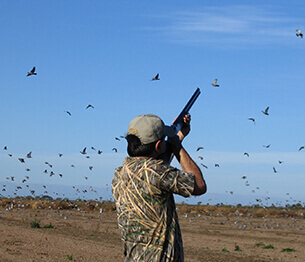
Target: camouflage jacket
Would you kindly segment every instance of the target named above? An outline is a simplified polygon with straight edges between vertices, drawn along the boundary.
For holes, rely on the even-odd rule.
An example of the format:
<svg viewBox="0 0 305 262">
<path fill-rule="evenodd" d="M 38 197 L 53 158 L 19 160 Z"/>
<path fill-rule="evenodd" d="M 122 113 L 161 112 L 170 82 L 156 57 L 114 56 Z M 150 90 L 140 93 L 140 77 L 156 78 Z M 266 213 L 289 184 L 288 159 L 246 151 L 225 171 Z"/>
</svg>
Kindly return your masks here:
<svg viewBox="0 0 305 262">
<path fill-rule="evenodd" d="M 150 158 L 127 157 L 124 162 L 122 167 L 116 168 L 112 184 L 112 191 L 117 210 L 119 228 L 121 235 L 125 257 L 125 261 L 184 261 L 183 244 L 173 194 L 178 194 L 188 198 L 191 195 L 194 189 L 195 178 L 193 174 L 182 171 L 167 164 L 162 160 L 158 160 Z"/>
</svg>

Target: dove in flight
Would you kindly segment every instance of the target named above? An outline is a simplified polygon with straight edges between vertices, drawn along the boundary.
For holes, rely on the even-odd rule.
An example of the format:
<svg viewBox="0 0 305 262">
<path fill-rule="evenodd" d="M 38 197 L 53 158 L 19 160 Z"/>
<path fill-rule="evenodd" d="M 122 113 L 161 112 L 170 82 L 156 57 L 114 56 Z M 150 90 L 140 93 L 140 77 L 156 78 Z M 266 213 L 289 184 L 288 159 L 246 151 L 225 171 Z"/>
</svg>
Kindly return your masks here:
<svg viewBox="0 0 305 262">
<path fill-rule="evenodd" d="M 86 108 L 86 109 L 90 108 L 94 109 L 94 105 L 93 107 L 90 103 Z"/>
<path fill-rule="evenodd" d="M 160 80 L 159 75 L 159 73 L 157 73 L 157 75 L 151 79 L 151 81 Z"/>
<path fill-rule="evenodd" d="M 297 30 L 296 36 L 299 37 L 299 35 L 302 39 L 303 38 L 303 34 L 302 34 L 301 30 L 297 29 L 296 32 Z"/>
<path fill-rule="evenodd" d="M 36 75 L 38 74 L 36 73 L 35 72 L 36 68 L 34 67 L 36 66 L 34 66 L 31 71 L 27 73 L 27 76 Z"/>
<path fill-rule="evenodd" d="M 86 147 L 81 151 L 79 152 L 82 154 L 86 154 Z"/>
<path fill-rule="evenodd" d="M 262 113 L 266 115 L 269 115 L 268 110 L 269 110 L 269 106 L 263 111 L 262 109 Z"/>
<path fill-rule="evenodd" d="M 212 86 L 216 87 L 220 87 L 219 86 L 217 83 L 218 79 L 215 79 L 212 84 Z"/>
<path fill-rule="evenodd" d="M 243 154 L 248 157 L 249 157 L 249 154 L 246 152 Z"/>
</svg>

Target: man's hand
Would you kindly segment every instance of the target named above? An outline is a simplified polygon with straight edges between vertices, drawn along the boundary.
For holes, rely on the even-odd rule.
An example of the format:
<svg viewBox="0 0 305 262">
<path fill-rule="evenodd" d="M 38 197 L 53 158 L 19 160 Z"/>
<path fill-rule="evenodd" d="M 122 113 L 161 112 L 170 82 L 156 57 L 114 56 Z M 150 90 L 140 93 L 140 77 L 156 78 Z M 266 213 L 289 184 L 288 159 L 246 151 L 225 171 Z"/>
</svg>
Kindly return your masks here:
<svg viewBox="0 0 305 262">
<path fill-rule="evenodd" d="M 177 134 L 177 135 L 179 138 L 181 142 L 182 142 L 185 137 L 189 134 L 190 130 L 190 126 L 191 116 L 187 114 L 186 114 L 183 119 L 182 127 L 181 128 Z"/>
</svg>

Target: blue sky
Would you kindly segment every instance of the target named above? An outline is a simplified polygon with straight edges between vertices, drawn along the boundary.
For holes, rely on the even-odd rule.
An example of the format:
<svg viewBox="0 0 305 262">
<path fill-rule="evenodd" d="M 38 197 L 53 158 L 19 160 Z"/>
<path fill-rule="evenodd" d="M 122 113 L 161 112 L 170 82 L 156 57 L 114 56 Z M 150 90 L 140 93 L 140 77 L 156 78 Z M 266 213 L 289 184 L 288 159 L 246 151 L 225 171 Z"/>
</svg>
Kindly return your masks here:
<svg viewBox="0 0 305 262">
<path fill-rule="evenodd" d="M 126 154 L 126 142 L 114 139 L 126 133 L 129 121 L 139 114 L 152 113 L 159 115 L 169 125 L 198 86 L 201 90 L 201 94 L 191 111 L 193 129 L 183 145 L 201 167 L 208 184 L 208 193 L 195 201 L 207 202 L 214 193 L 225 194 L 221 202 L 232 202 L 230 191 L 247 196 L 253 200 L 260 198 L 287 198 L 304 202 L 305 151 L 297 151 L 305 144 L 304 131 L 304 66 L 305 38 L 296 37 L 296 28 L 305 31 L 304 5 L 302 1 L 232 1 L 156 1 L 152 2 L 134 1 L 33 1 L 1 1 L 0 6 L 1 61 L 0 65 L 1 77 L 0 181 L 4 184 L 9 182 L 6 177 L 14 176 L 16 186 L 26 176 L 30 177 L 27 183 L 71 186 L 75 185 L 104 188 L 111 184 L 114 169 L 121 164 Z M 25 157 L 32 150 L 32 158 L 21 164 L 17 157 Z M 89 159 L 79 153 L 84 147 L 88 148 Z M 37 76 L 25 76 L 36 65 Z M 51 177 L 42 172 L 46 169 L 57 174 Z M 214 88 L 211 84 L 216 77 L 220 88 Z M 159 72 L 161 81 L 150 81 Z M 261 113 L 268 106 L 270 107 L 268 116 Z M 45 165 L 45 160 L 53 164 L 52 169 Z M 104 152 L 98 155 L 91 146 Z M 256 119 L 256 124 L 248 120 L 249 116 Z M 203 150 L 196 152 L 197 146 L 204 146 Z M 86 109 L 89 103 L 96 108 Z M 118 149 L 118 153 L 112 151 L 113 146 Z M 202 167 L 201 163 L 207 165 L 208 169 Z M 251 157 L 243 156 L 246 151 Z M 72 112 L 70 117 L 65 111 Z M 273 167 L 279 172 L 274 174 Z M 262 146 L 270 144 L 268 149 Z M 60 159 L 58 153 L 64 154 Z"/>
</svg>

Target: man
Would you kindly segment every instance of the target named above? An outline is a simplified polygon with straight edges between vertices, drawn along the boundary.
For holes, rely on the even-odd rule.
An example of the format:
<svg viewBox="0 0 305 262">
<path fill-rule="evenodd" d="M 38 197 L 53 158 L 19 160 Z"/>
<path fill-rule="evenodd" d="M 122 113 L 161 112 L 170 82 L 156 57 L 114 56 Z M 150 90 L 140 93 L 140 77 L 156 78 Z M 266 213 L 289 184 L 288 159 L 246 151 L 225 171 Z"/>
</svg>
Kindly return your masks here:
<svg viewBox="0 0 305 262">
<path fill-rule="evenodd" d="M 184 261 L 184 256 L 182 240 L 173 194 L 177 194 L 187 197 L 191 195 L 200 195 L 206 193 L 206 184 L 199 168 L 184 149 L 181 143 L 190 130 L 190 116 L 186 115 L 183 120 L 183 126 L 176 136 L 170 127 L 164 125 L 163 121 L 156 115 L 148 114 L 138 116 L 130 122 L 126 138 L 128 143 L 127 149 L 129 156 L 125 160 L 122 167 L 116 168 L 112 184 L 112 191 L 117 210 L 119 228 L 123 242 L 125 261 Z M 182 170 L 169 166 L 173 153 L 181 165 Z M 168 135 L 168 142 L 164 140 Z"/>
</svg>

